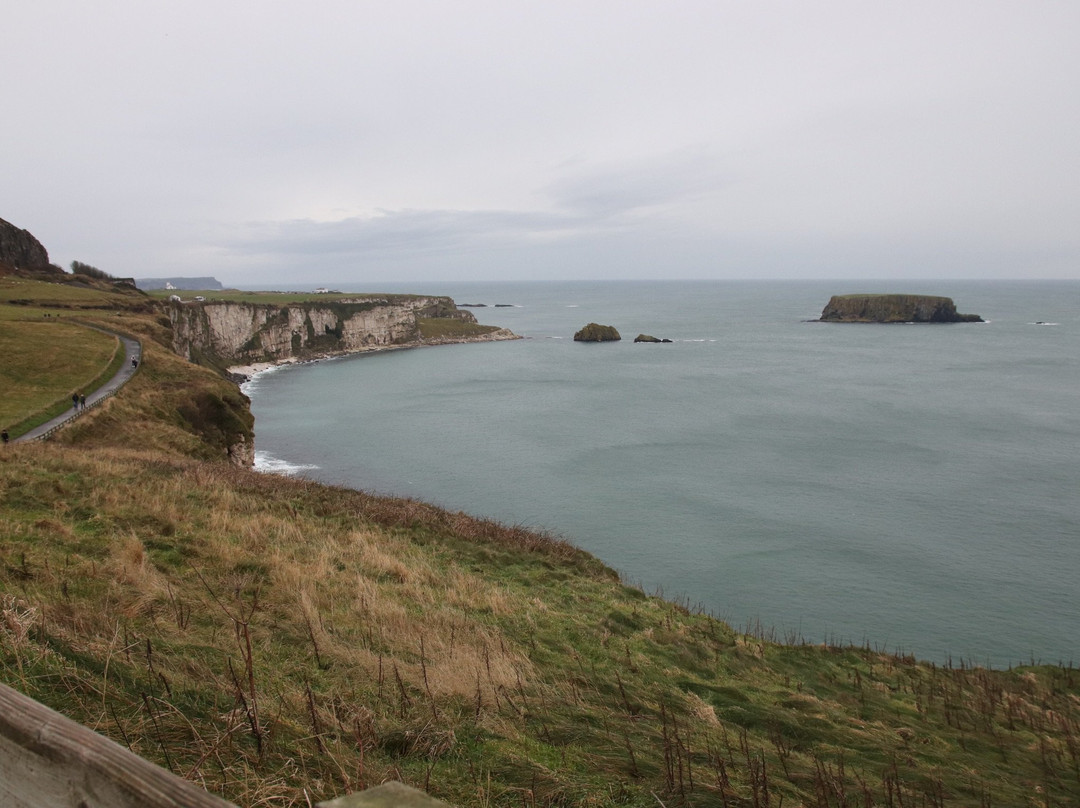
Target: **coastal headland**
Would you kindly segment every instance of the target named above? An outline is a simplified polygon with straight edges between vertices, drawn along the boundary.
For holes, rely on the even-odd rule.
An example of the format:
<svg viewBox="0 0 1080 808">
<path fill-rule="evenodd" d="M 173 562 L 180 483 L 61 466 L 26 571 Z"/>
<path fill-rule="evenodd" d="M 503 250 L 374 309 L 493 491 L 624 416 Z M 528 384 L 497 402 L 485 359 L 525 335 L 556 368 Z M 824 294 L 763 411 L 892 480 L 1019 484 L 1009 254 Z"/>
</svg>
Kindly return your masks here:
<svg viewBox="0 0 1080 808">
<path fill-rule="evenodd" d="M 284 293 L 233 293 L 226 298 L 209 291 L 186 300 L 171 294 L 165 304 L 172 328 L 172 346 L 175 353 L 202 364 L 227 369 L 238 380 L 259 369 L 282 364 L 378 350 L 457 343 L 512 340 L 520 338 L 505 328 L 479 324 L 472 313 L 458 308 L 451 298 L 442 296 L 404 295 L 321 295 L 315 298 Z"/>
<path fill-rule="evenodd" d="M 255 472 L 229 461 L 228 447 L 256 430 L 247 399 L 221 371 L 239 359 L 277 361 L 317 354 L 338 324 L 289 301 L 242 313 L 253 323 L 235 355 L 227 355 L 208 323 L 221 312 L 155 298 L 107 279 L 75 279 L 65 272 L 5 265 L 0 271 L 0 337 L 29 356 L 4 393 L 25 402 L 52 365 L 41 332 L 54 328 L 64 356 L 79 356 L 82 320 L 131 334 L 144 346 L 140 370 L 118 393 L 44 442 L 0 446 L 0 680 L 238 805 L 303 806 L 396 779 L 459 806 L 595 806 L 936 805 L 1070 805 L 1080 789 L 1080 673 L 1070 664 L 992 670 L 961 663 L 935 665 L 871 646 L 822 645 L 746 630 L 627 585 L 610 568 L 560 537 L 403 499 Z M 97 378 L 111 355 L 101 351 L 70 377 Z M 289 322 L 301 328 L 300 352 L 274 330 L 263 325 Z M 178 327 L 194 360 L 176 351 Z M 310 321 L 315 342 L 302 342 Z"/>
</svg>

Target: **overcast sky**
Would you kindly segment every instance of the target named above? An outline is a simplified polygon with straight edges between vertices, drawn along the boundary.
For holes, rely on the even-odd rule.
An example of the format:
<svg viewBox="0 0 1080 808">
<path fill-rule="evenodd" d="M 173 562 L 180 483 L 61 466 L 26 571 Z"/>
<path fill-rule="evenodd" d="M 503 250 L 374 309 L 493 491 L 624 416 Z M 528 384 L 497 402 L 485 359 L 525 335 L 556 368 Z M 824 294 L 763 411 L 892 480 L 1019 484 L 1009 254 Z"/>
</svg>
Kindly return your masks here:
<svg viewBox="0 0 1080 808">
<path fill-rule="evenodd" d="M 396 281 L 589 278 L 1080 278 L 1080 1 L 903 1 L 635 0 L 275 1 L 37 0 L 5 4 L 0 55 L 4 111 L 0 135 L 0 217 L 35 233 L 59 265 L 78 259 L 120 276 L 213 275 L 228 285 L 346 284 L 387 289 Z"/>
</svg>

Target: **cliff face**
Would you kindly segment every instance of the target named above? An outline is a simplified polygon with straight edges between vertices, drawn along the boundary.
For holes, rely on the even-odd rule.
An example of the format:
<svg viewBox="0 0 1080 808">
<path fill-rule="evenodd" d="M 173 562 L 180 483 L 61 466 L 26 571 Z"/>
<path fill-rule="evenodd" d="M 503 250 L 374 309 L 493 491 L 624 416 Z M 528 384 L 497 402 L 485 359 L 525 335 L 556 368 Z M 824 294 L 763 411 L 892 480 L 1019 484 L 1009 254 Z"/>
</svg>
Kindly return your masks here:
<svg viewBox="0 0 1080 808">
<path fill-rule="evenodd" d="M 245 364 L 359 351 L 374 348 L 419 342 L 419 318 L 440 317 L 475 322 L 475 317 L 470 312 L 458 310 L 452 300 L 446 297 L 401 297 L 390 298 L 363 298 L 282 305 L 221 302 L 170 303 L 168 309 L 173 331 L 173 349 L 188 359 L 206 358 L 224 364 Z"/>
<path fill-rule="evenodd" d="M 47 266 L 49 262 L 47 250 L 32 234 L 0 218 L 0 262 L 23 268 L 34 268 Z"/>
<path fill-rule="evenodd" d="M 844 322 L 904 323 L 908 322 L 930 323 L 982 322 L 980 315 L 958 314 L 954 302 L 948 297 L 917 295 L 881 294 L 877 295 L 834 295 L 822 311 L 821 321 Z"/>
<path fill-rule="evenodd" d="M 397 295 L 377 298 L 333 299 L 283 305 L 216 301 L 168 302 L 166 306 L 172 328 L 172 350 L 186 359 L 220 368 L 293 359 L 307 359 L 401 345 L 437 344 L 447 342 L 517 339 L 509 330 L 478 326 L 471 312 L 458 310 L 452 298 Z M 236 397 L 216 393 L 189 397 L 180 414 L 209 444 L 226 446 L 228 458 L 235 464 L 250 467 L 254 461 L 254 439 L 248 400 L 233 388 Z M 431 322 L 441 324 L 432 337 Z"/>
</svg>

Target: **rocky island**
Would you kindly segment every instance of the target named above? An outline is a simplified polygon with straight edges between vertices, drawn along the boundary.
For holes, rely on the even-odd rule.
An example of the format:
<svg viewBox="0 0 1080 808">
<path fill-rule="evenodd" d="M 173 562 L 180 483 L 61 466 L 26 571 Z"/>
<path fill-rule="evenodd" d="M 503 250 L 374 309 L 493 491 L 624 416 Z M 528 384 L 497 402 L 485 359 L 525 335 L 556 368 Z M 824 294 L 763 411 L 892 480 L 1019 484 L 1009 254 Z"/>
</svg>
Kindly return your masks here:
<svg viewBox="0 0 1080 808">
<path fill-rule="evenodd" d="M 621 336 L 614 326 L 590 323 L 574 334 L 574 341 L 591 342 L 617 341 L 621 340 Z"/>
<path fill-rule="evenodd" d="M 819 321 L 830 322 L 892 323 L 938 323 L 983 322 L 982 318 L 975 314 L 959 314 L 951 298 L 938 296 L 901 294 L 852 294 L 833 296 L 823 310 Z"/>
</svg>

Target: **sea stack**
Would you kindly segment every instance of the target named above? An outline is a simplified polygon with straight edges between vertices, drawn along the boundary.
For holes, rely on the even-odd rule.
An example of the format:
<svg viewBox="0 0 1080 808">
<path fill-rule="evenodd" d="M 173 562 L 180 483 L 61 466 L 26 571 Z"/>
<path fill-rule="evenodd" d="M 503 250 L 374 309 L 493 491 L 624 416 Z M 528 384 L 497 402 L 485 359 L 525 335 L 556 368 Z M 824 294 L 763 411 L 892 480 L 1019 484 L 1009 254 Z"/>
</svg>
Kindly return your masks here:
<svg viewBox="0 0 1080 808">
<path fill-rule="evenodd" d="M 939 323 L 984 322 L 978 314 L 958 314 L 951 298 L 938 296 L 897 294 L 853 294 L 833 296 L 823 310 L 820 320 L 826 322 L 893 323 Z"/>
<path fill-rule="evenodd" d="M 613 341 L 617 341 L 621 340 L 621 336 L 614 326 L 590 323 L 574 334 L 574 341 L 596 342 Z"/>
</svg>

